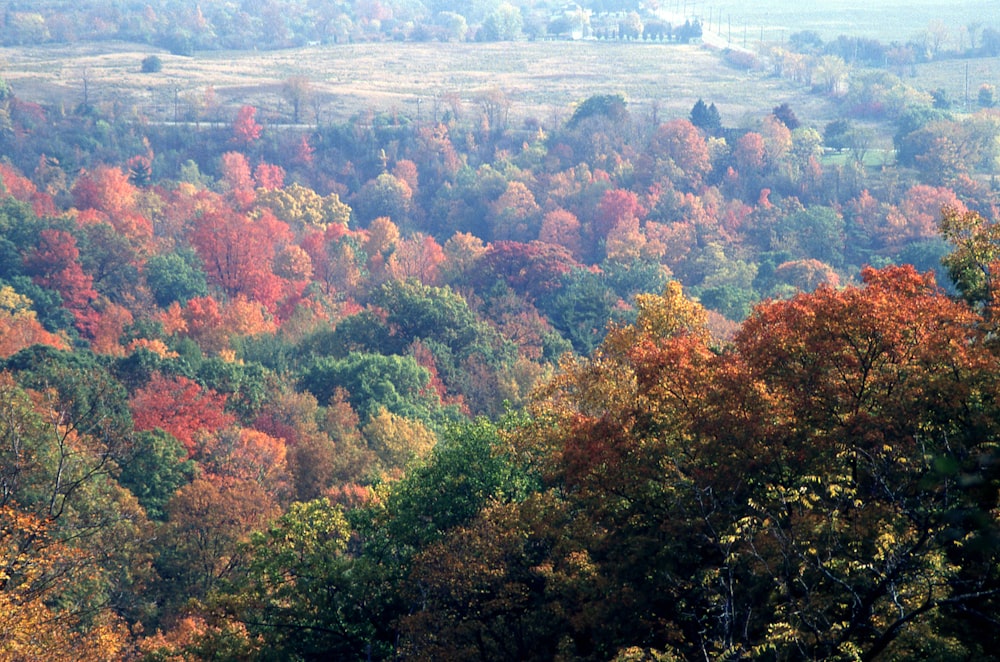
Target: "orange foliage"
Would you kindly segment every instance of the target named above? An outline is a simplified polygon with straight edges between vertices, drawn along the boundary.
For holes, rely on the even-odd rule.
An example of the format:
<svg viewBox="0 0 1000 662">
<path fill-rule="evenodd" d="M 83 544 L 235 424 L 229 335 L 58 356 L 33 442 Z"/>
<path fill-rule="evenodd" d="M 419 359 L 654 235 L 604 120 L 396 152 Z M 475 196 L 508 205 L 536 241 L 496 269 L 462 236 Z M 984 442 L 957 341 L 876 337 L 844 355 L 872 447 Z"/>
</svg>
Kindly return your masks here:
<svg viewBox="0 0 1000 662">
<path fill-rule="evenodd" d="M 415 233 L 411 237 L 401 240 L 388 260 L 387 269 L 390 277 L 399 280 L 414 278 L 428 285 L 437 285 L 440 281 L 440 266 L 445 258 L 442 248 L 432 236 L 421 233 Z"/>
<path fill-rule="evenodd" d="M 146 350 L 166 359 L 179 357 L 177 352 L 171 350 L 162 340 L 156 339 L 138 338 L 129 342 L 125 349 L 127 356 L 139 350 Z"/>
<path fill-rule="evenodd" d="M 669 158 L 680 172 L 669 172 L 672 180 L 677 181 L 689 190 L 698 189 L 711 167 L 710 155 L 704 138 L 695 126 L 687 119 L 674 119 L 663 124 L 659 127 L 652 142 L 652 146 L 657 156 Z"/>
<path fill-rule="evenodd" d="M 200 462 L 209 479 L 221 485 L 228 485 L 234 482 L 252 482 L 257 484 L 269 494 L 277 497 L 281 500 L 288 497 L 290 492 L 290 483 L 286 455 L 285 440 L 254 429 L 230 427 L 208 434 L 201 434 L 197 440 L 197 450 L 194 457 Z"/>
<path fill-rule="evenodd" d="M 188 301 L 185 307 L 177 309 L 181 314 L 185 334 L 197 343 L 205 353 L 216 354 L 227 348 L 229 344 L 229 338 L 224 325 L 219 303 L 211 296 L 193 298 Z M 172 305 L 168 313 L 175 311 Z"/>
<path fill-rule="evenodd" d="M 645 215 L 645 211 L 640 204 L 638 196 L 634 192 L 619 188 L 605 191 L 598 205 L 592 230 L 596 239 L 603 239 L 619 224 L 630 219 L 639 220 Z"/>
<path fill-rule="evenodd" d="M 38 191 L 33 183 L 28 179 L 20 174 L 14 167 L 4 163 L 0 163 L 0 195 L 8 195 L 22 202 L 30 203 L 36 216 L 40 217 L 56 215 L 57 210 L 50 194 L 43 191 Z"/>
<path fill-rule="evenodd" d="M 291 241 L 291 233 L 287 224 L 277 220 L 270 211 L 264 209 L 256 220 L 234 212 L 206 213 L 189 238 L 204 262 L 207 276 L 214 283 L 222 287 L 232 297 L 241 295 L 260 302 L 271 312 L 275 310 L 284 292 L 283 280 L 275 275 L 272 270 L 276 252 Z"/>
<path fill-rule="evenodd" d="M 72 190 L 75 206 L 81 210 L 95 209 L 107 215 L 106 220 L 121 234 L 136 242 L 144 243 L 149 241 L 153 235 L 152 223 L 142 215 L 137 207 L 138 189 L 129 182 L 128 174 L 117 168 L 98 166 L 94 170 L 81 172 Z"/>
<path fill-rule="evenodd" d="M 277 328 L 274 321 L 260 303 L 248 300 L 244 296 L 239 296 L 233 300 L 229 301 L 223 308 L 221 320 L 223 331 L 227 337 L 235 335 L 242 336 L 249 336 L 275 332 Z"/>
<path fill-rule="evenodd" d="M 150 430 L 160 428 L 174 436 L 186 447 L 190 457 L 197 451 L 196 437 L 200 433 L 210 433 L 232 425 L 236 418 L 223 410 L 228 397 L 209 389 L 204 389 L 195 382 L 183 376 L 166 377 L 157 371 L 152 377 L 148 385 L 137 391 L 130 401 L 135 430 Z"/>
<path fill-rule="evenodd" d="M 65 350 L 68 346 L 62 337 L 45 330 L 37 320 L 34 314 L 18 316 L 5 312 L 0 312 L 0 357 L 7 357 L 23 349 L 35 344 L 41 344 Z"/>
<path fill-rule="evenodd" d="M 126 327 L 133 323 L 133 316 L 129 310 L 111 302 L 104 302 L 102 309 L 94 318 L 88 326 L 87 330 L 91 340 L 91 349 L 96 353 L 117 356 L 122 356 L 125 352 L 119 341 Z"/>
<path fill-rule="evenodd" d="M 418 170 L 416 165 L 413 161 L 407 160 L 400 160 L 394 166 L 392 172 L 393 176 L 405 182 L 410 188 L 415 195 L 418 188 Z"/>
<path fill-rule="evenodd" d="M 560 245 L 569 250 L 573 257 L 579 260 L 582 256 L 582 248 L 581 225 L 576 216 L 570 212 L 561 208 L 557 208 L 545 214 L 542 221 L 538 239 L 543 242 Z"/>
<path fill-rule="evenodd" d="M 109 662 L 126 659 L 127 627 L 108 609 L 104 608 L 98 613 L 89 615 L 91 622 L 83 630 L 79 617 L 68 608 L 58 606 L 72 579 L 66 569 L 73 565 L 80 553 L 50 533 L 48 521 L 17 510 L 9 505 L 1 505 L 0 510 L 0 656 L 1 660 L 52 662 L 69 659 L 82 662 Z"/>
<path fill-rule="evenodd" d="M 277 165 L 263 163 L 259 163 L 254 171 L 254 179 L 258 188 L 267 189 L 281 189 L 284 185 L 285 172 L 283 168 Z"/>
<path fill-rule="evenodd" d="M 234 142 L 244 147 L 259 139 L 262 132 L 262 127 L 257 122 L 255 118 L 256 114 L 256 108 L 249 105 L 244 105 L 239 110 L 232 126 Z"/>
</svg>

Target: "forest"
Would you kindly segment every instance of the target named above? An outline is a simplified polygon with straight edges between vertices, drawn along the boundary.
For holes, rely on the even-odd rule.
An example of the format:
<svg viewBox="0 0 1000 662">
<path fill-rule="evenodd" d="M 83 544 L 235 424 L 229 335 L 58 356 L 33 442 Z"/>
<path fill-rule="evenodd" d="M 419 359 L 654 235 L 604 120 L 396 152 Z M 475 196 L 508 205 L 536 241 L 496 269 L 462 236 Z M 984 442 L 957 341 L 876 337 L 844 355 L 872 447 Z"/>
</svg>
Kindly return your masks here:
<svg viewBox="0 0 1000 662">
<path fill-rule="evenodd" d="M 936 56 L 907 43 L 887 45 L 870 62 L 857 55 L 877 42 L 800 33 L 783 45 L 716 53 L 727 65 L 790 82 L 836 112 L 823 122 L 786 102 L 740 118 L 723 116 L 709 86 L 682 117 L 638 111 L 624 94 L 589 94 L 556 123 L 511 114 L 513 91 L 444 96 L 434 115 L 372 109 L 342 121 L 277 121 L 251 104 L 205 104 L 172 122 L 150 118 L 119 100 L 49 104 L 25 98 L 0 67 L 0 660 L 189 662 L 215 660 L 992 660 L 1000 649 L 1000 280 L 1000 109 L 987 82 L 964 100 L 922 83 L 911 69 Z M 61 23 L 115 35 L 189 4 L 164 0 L 153 3 L 38 3 L 44 43 Z M 284 81 L 289 114 L 308 113 L 309 80 Z M 947 57 L 979 58 L 995 28 L 978 26 L 979 43 Z M 276 1 L 239 4 L 262 25 Z M 14 6 L 3 19 L 9 46 L 12 21 L 36 20 Z M 202 3 L 214 22 L 238 3 Z M 373 1 L 349 5 L 352 12 L 389 11 Z M 423 17 L 427 2 L 394 7 Z M 296 2 L 305 11 L 348 4 Z M 104 24 L 86 12 L 111 11 Z"/>
</svg>

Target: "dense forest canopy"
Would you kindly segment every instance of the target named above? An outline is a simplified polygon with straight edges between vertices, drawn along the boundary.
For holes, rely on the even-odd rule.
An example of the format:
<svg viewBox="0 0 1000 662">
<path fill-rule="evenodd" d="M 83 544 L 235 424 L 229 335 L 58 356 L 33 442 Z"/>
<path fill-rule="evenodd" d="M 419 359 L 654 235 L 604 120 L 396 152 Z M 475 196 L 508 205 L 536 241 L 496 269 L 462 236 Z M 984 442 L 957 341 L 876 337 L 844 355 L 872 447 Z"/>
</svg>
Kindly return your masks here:
<svg viewBox="0 0 1000 662">
<path fill-rule="evenodd" d="M 988 63 L 995 27 L 966 25 L 966 42 L 892 42 L 797 32 L 785 42 L 710 51 L 753 85 L 777 79 L 815 104 L 776 103 L 743 117 L 727 116 L 710 83 L 680 116 L 637 107 L 622 93 L 586 93 L 558 119 L 514 116 L 511 89 L 448 90 L 423 114 L 373 108 L 342 121 L 323 120 L 308 76 L 266 82 L 285 102 L 280 114 L 249 103 L 224 104 L 210 86 L 156 118 L 123 98 L 43 103 L 0 79 L 0 659 L 72 660 L 987 660 L 996 658 L 1000 591 L 1000 415 L 997 270 L 1000 266 L 1000 110 L 989 82 L 961 97 L 917 74 L 942 59 Z M 7 45 L 127 39 L 182 53 L 221 48 L 339 48 L 338 41 L 571 38 L 587 17 L 594 40 L 662 42 L 672 49 L 701 36 L 701 21 L 656 26 L 649 3 L 191 2 L 82 2 L 7 3 L 1 37 Z M 151 47 L 137 70 L 156 76 L 165 64 Z"/>
</svg>

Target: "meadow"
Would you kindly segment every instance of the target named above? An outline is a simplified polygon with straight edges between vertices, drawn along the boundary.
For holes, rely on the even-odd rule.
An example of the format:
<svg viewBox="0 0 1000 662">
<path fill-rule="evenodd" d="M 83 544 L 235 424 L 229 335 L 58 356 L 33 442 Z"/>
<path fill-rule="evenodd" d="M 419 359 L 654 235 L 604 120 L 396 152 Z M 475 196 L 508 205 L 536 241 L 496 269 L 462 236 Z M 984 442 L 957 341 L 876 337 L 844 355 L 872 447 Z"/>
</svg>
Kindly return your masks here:
<svg viewBox="0 0 1000 662">
<path fill-rule="evenodd" d="M 176 56 L 133 44 L 84 44 L 0 49 L 4 75 L 22 100 L 72 107 L 86 99 L 91 104 L 134 108 L 154 122 L 185 118 L 195 108 L 201 117 L 232 118 L 237 105 L 254 104 L 266 121 L 288 122 L 292 112 L 281 94 L 283 82 L 296 75 L 308 79 L 314 99 L 303 107 L 301 121 L 330 123 L 370 110 L 430 119 L 452 106 L 443 99 L 457 97 L 465 109 L 474 108 L 483 92 L 500 89 L 509 100 L 512 124 L 532 117 L 545 127 L 567 118 L 577 103 L 594 94 L 623 93 L 633 112 L 662 117 L 686 117 L 698 97 L 717 104 L 725 124 L 737 127 L 787 101 L 802 118 L 819 127 L 834 116 L 833 107 L 801 85 L 727 67 L 715 52 L 695 45 L 587 42 L 519 42 L 482 44 L 388 43 L 322 46 L 267 52 L 204 52 L 191 57 Z M 164 63 L 159 73 L 140 73 L 142 59 L 155 53 Z M 206 107 L 206 89 L 213 88 L 218 108 Z"/>
</svg>

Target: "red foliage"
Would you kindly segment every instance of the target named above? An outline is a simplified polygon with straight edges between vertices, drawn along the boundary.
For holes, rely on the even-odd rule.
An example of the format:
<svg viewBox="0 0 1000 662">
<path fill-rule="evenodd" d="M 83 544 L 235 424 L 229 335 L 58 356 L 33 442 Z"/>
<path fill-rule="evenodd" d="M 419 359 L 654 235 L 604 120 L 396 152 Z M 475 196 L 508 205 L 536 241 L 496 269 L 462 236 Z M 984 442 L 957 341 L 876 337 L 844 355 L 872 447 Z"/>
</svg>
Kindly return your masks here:
<svg viewBox="0 0 1000 662">
<path fill-rule="evenodd" d="M 270 212 L 265 211 L 256 219 L 251 219 L 243 215 L 229 211 L 206 214 L 191 234 L 190 240 L 204 263 L 207 276 L 211 281 L 220 286 L 231 296 L 243 295 L 262 304 L 271 312 L 275 311 L 283 293 L 283 280 L 274 274 L 272 270 L 276 252 L 291 240 L 291 233 L 287 224 L 277 220 Z"/>
<path fill-rule="evenodd" d="M 262 131 L 262 126 L 255 120 L 256 112 L 256 108 L 249 105 L 244 105 L 239 110 L 233 124 L 233 138 L 234 142 L 241 146 L 247 146 L 260 138 Z"/>
<path fill-rule="evenodd" d="M 283 168 L 277 165 L 263 163 L 259 163 L 254 171 L 254 179 L 258 188 L 269 189 L 281 189 L 284 185 L 285 172 Z"/>
<path fill-rule="evenodd" d="M 79 322 L 86 315 L 86 311 L 91 302 L 97 297 L 97 293 L 93 288 L 93 278 L 85 274 L 79 262 L 79 251 L 74 237 L 68 233 L 60 230 L 47 229 L 40 232 L 38 246 L 25 257 L 25 269 L 36 284 L 57 291 L 62 297 L 64 306 L 73 313 Z"/>
<path fill-rule="evenodd" d="M 177 438 L 187 448 L 189 456 L 193 456 L 197 449 L 197 434 L 217 431 L 235 423 L 235 416 L 223 411 L 228 397 L 208 389 L 204 389 L 197 383 L 183 376 L 166 377 L 155 372 L 148 385 L 137 391 L 130 401 L 135 429 L 140 431 L 160 428 Z"/>
<path fill-rule="evenodd" d="M 599 203 L 592 230 L 596 240 L 603 239 L 618 225 L 630 219 L 636 219 L 641 220 L 646 213 L 640 204 L 638 196 L 634 192 L 618 188 L 605 191 Z"/>
<path fill-rule="evenodd" d="M 559 287 L 561 283 L 561 277 L 575 268 L 582 268 L 581 264 L 575 260 L 566 248 L 537 241 L 526 243 L 501 241 L 490 244 L 480 261 L 480 268 L 474 278 L 484 279 L 488 283 L 500 279 L 505 280 L 517 293 L 534 297 L 539 297 Z"/>
</svg>

